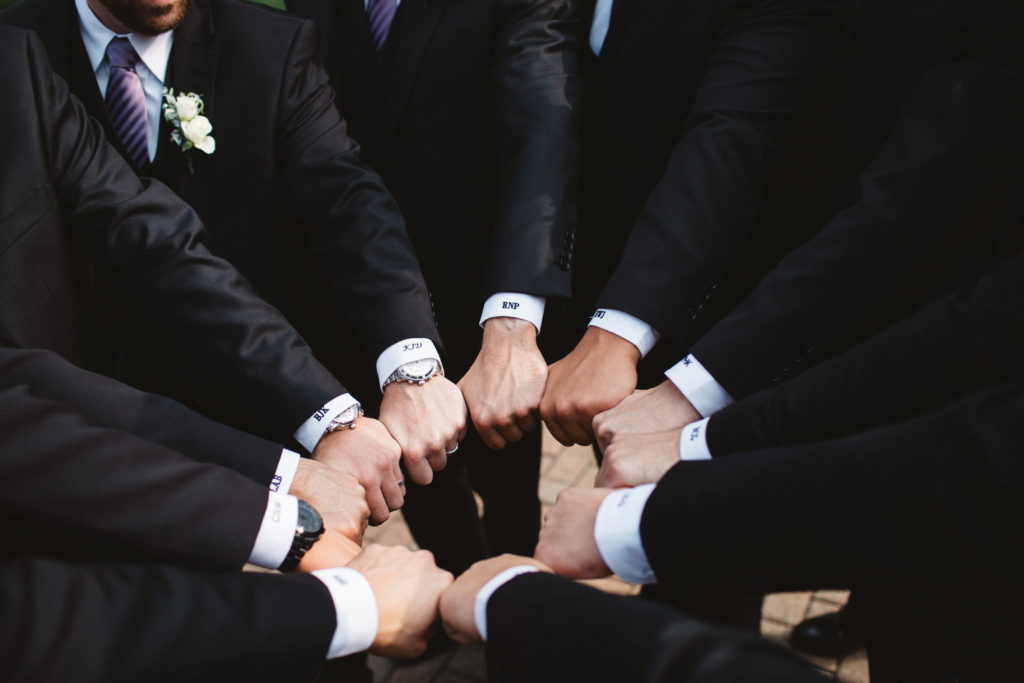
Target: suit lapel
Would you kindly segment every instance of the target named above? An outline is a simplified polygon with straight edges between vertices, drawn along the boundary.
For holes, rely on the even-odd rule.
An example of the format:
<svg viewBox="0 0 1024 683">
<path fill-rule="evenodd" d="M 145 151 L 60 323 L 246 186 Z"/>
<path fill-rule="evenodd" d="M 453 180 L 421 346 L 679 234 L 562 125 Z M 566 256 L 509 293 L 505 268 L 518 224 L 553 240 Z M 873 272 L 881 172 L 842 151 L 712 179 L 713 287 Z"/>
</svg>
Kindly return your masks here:
<svg viewBox="0 0 1024 683">
<path fill-rule="evenodd" d="M 411 92 L 422 59 L 432 39 L 440 18 L 444 11 L 446 0 L 403 0 L 400 10 L 403 14 L 399 26 L 399 34 L 396 39 L 392 85 L 388 103 L 390 124 L 393 130 L 398 126 Z"/>
<path fill-rule="evenodd" d="M 216 137 L 217 111 L 215 85 L 219 54 L 213 46 L 214 28 L 209 5 L 204 0 L 192 0 L 182 23 L 175 31 L 166 82 L 177 93 L 193 92 L 202 96 L 205 107 L 204 113 L 214 126 L 214 137 Z M 194 172 L 190 172 L 186 156 L 170 138 L 170 124 L 161 118 L 157 153 L 154 162 L 154 174 L 170 186 L 201 214 L 205 213 L 211 185 L 213 170 L 210 157 L 197 151 L 189 152 Z"/>
</svg>

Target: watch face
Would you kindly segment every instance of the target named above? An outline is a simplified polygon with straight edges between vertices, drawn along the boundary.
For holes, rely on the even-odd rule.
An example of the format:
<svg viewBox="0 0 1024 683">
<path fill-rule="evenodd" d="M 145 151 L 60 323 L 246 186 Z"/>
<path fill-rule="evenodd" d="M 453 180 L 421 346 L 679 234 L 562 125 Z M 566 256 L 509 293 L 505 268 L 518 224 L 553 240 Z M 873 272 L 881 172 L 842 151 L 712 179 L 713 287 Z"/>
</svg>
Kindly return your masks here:
<svg viewBox="0 0 1024 683">
<path fill-rule="evenodd" d="M 322 520 L 318 512 L 310 505 L 304 501 L 299 501 L 298 512 L 298 524 L 306 533 L 319 534 L 323 532 L 323 525 Z"/>
<path fill-rule="evenodd" d="M 358 404 L 354 404 L 338 414 L 334 421 L 334 422 L 347 424 L 353 422 L 358 416 L 359 406 Z"/>
<path fill-rule="evenodd" d="M 408 378 L 415 379 L 421 379 L 432 376 L 437 368 L 437 360 L 428 358 L 405 363 L 401 366 L 401 370 Z"/>
</svg>

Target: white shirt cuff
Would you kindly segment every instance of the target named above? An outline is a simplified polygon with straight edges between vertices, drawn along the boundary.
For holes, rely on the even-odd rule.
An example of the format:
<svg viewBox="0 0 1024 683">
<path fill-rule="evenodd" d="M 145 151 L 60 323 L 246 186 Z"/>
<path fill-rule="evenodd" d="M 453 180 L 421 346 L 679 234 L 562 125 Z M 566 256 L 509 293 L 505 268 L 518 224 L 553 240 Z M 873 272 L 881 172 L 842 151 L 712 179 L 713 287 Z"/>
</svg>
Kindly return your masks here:
<svg viewBox="0 0 1024 683">
<path fill-rule="evenodd" d="M 679 453 L 681 461 L 711 460 L 712 456 L 708 447 L 706 438 L 707 426 L 710 418 L 705 418 L 699 421 L 689 424 L 682 429 L 679 444 Z"/>
<path fill-rule="evenodd" d="M 590 319 L 589 325 L 600 328 L 617 335 L 630 342 L 638 348 L 642 358 L 648 354 L 660 338 L 660 334 L 652 327 L 638 318 L 622 311 L 611 309 L 598 309 Z"/>
<path fill-rule="evenodd" d="M 358 402 L 351 394 L 346 393 L 333 399 L 314 413 L 310 418 L 303 423 L 293 436 L 311 454 L 334 418 Z"/>
<path fill-rule="evenodd" d="M 655 483 L 641 486 L 617 490 L 607 496 L 600 506 L 595 520 L 594 537 L 602 558 L 607 566 L 622 579 L 631 583 L 644 584 L 657 583 L 657 579 L 649 564 L 641 542 L 640 525 L 644 508 L 649 497 L 655 488 Z"/>
<path fill-rule="evenodd" d="M 297 453 L 288 449 L 283 449 L 273 478 L 269 486 L 271 492 L 283 494 L 287 494 L 296 473 L 301 456 Z"/>
<path fill-rule="evenodd" d="M 440 355 L 432 340 L 425 338 L 411 338 L 397 342 L 386 349 L 379 355 L 376 364 L 376 368 L 381 389 L 383 391 L 385 381 L 400 366 L 408 362 L 426 359 L 435 359 L 441 367 Z"/>
<path fill-rule="evenodd" d="M 521 293 L 499 292 L 489 297 L 484 304 L 479 324 L 481 328 L 487 320 L 497 317 L 511 317 L 520 319 L 533 323 L 539 335 L 541 327 L 546 304 L 546 298 Z"/>
<path fill-rule="evenodd" d="M 525 573 L 537 572 L 539 568 L 529 565 L 519 565 L 505 570 L 495 576 L 480 589 L 476 595 L 474 603 L 474 618 L 477 629 L 483 641 L 487 641 L 487 618 L 486 609 L 490 598 L 497 589 L 515 577 Z"/>
<path fill-rule="evenodd" d="M 665 372 L 666 377 L 673 383 L 701 416 L 708 417 L 733 402 L 733 398 L 728 393 L 714 378 L 695 357 L 691 354 Z"/>
<path fill-rule="evenodd" d="M 367 579 L 355 569 L 344 567 L 316 570 L 310 574 L 325 584 L 330 593 L 335 607 L 337 617 L 335 631 L 328 650 L 327 659 L 333 659 L 364 651 L 371 647 L 376 637 L 378 625 L 378 611 L 374 593 Z"/>
<path fill-rule="evenodd" d="M 293 496 L 276 493 L 269 493 L 267 507 L 252 551 L 249 557 L 249 563 L 269 569 L 277 569 L 285 559 L 293 543 L 298 519 L 298 499 Z"/>
</svg>

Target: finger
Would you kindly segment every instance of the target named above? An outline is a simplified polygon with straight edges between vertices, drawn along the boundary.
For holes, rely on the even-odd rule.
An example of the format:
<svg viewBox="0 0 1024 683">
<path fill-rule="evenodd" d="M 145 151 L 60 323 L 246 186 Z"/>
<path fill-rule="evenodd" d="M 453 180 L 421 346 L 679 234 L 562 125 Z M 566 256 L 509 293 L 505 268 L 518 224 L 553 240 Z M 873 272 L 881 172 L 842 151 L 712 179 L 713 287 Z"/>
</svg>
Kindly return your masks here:
<svg viewBox="0 0 1024 683">
<path fill-rule="evenodd" d="M 528 433 L 538 428 L 539 422 L 537 414 L 535 412 L 531 412 L 517 419 L 517 424 L 519 428 L 523 433 Z"/>
<path fill-rule="evenodd" d="M 585 446 L 592 442 L 592 436 L 587 427 L 589 420 L 585 418 L 581 418 L 577 417 L 566 421 L 563 426 L 572 444 L 573 443 Z"/>
<path fill-rule="evenodd" d="M 404 460 L 408 474 L 412 481 L 420 485 L 427 485 L 431 483 L 433 478 L 433 472 L 432 465 L 426 459 L 420 458 L 405 457 Z M 401 476 L 397 479 L 401 482 Z"/>
<path fill-rule="evenodd" d="M 427 461 L 432 471 L 441 471 L 447 466 L 447 454 L 443 451 L 438 453 L 434 453 L 429 456 Z"/>
<path fill-rule="evenodd" d="M 366 499 L 370 512 L 370 517 L 371 523 L 375 525 L 380 524 L 387 520 L 390 516 L 388 506 L 379 488 L 368 488 L 366 491 Z"/>
<path fill-rule="evenodd" d="M 547 419 L 545 423 L 553 437 L 560 443 L 566 446 L 570 446 L 574 444 L 573 440 L 566 429 L 564 429 L 561 423 L 555 419 Z"/>
<path fill-rule="evenodd" d="M 400 486 L 398 484 L 399 479 L 393 479 L 381 482 L 380 490 L 387 505 L 390 510 L 397 510 L 401 508 L 404 502 L 404 496 Z"/>
<path fill-rule="evenodd" d="M 509 442 L 519 442 L 523 437 L 523 432 L 515 422 L 510 423 L 499 427 L 499 430 L 504 438 Z"/>
<path fill-rule="evenodd" d="M 474 425 L 481 438 L 488 447 L 495 450 L 499 450 L 505 447 L 506 441 L 499 431 L 491 424 L 484 424 L 474 421 Z"/>
</svg>

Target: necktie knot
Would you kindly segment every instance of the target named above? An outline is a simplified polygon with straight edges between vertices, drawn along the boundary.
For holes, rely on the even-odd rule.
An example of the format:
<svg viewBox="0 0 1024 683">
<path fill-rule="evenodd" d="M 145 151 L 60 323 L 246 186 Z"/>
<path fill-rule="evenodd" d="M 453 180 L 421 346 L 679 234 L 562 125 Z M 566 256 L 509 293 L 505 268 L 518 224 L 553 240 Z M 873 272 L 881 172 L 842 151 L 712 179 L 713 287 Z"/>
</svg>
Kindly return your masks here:
<svg viewBox="0 0 1024 683">
<path fill-rule="evenodd" d="M 129 70 L 134 70 L 140 58 L 136 51 L 127 38 L 119 37 L 115 37 L 109 43 L 106 50 L 106 54 L 112 68 L 117 68 Z"/>
</svg>

